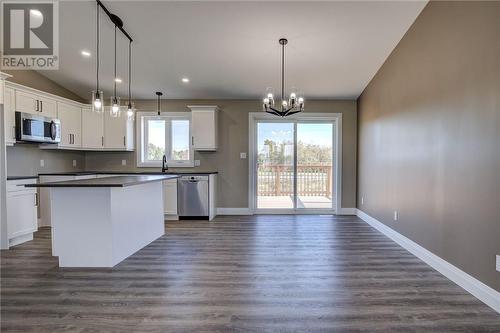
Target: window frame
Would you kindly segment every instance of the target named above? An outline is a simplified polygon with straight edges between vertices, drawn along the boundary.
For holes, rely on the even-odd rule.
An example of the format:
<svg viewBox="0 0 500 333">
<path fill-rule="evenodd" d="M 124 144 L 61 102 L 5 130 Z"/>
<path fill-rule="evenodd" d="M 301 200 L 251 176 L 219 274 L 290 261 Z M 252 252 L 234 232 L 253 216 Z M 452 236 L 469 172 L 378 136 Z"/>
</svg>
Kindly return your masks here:
<svg viewBox="0 0 500 333">
<path fill-rule="evenodd" d="M 146 160 L 145 156 L 147 153 L 146 141 L 147 129 L 146 123 L 148 119 L 158 119 L 165 120 L 165 148 L 168 167 L 194 167 L 194 148 L 192 144 L 192 118 L 190 112 L 161 112 L 159 117 L 156 112 L 136 112 L 136 125 L 137 149 L 137 156 L 136 163 L 137 167 L 162 167 L 162 160 Z M 189 160 L 171 160 L 172 140 L 172 120 L 189 120 Z"/>
</svg>

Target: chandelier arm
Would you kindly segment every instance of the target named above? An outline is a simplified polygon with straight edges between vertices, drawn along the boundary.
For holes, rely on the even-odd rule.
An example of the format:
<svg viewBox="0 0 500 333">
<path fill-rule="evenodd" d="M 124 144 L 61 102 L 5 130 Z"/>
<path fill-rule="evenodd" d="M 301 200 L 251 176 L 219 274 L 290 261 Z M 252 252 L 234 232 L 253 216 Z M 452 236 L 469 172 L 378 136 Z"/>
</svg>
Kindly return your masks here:
<svg viewBox="0 0 500 333">
<path fill-rule="evenodd" d="M 267 110 L 264 112 L 279 116 L 280 114 L 278 112 L 274 111 L 271 111 Z"/>
<path fill-rule="evenodd" d="M 286 116 L 288 116 L 301 112 L 300 110 L 295 110 L 297 111 L 292 111 L 287 113 Z"/>
</svg>

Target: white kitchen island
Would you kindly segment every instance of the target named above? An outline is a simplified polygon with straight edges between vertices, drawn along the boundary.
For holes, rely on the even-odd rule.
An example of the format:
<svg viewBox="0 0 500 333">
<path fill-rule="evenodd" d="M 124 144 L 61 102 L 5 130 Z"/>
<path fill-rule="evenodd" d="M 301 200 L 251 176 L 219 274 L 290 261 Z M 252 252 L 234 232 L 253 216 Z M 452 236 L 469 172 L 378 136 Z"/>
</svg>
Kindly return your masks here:
<svg viewBox="0 0 500 333">
<path fill-rule="evenodd" d="M 52 230 L 52 252 L 54 256 L 59 256 L 59 267 L 112 267 L 158 238 L 164 234 L 163 194 L 162 181 L 179 177 L 175 175 L 139 175 L 137 176 L 121 176 L 25 185 L 29 187 L 43 187 L 50 188 L 51 194 Z"/>
</svg>

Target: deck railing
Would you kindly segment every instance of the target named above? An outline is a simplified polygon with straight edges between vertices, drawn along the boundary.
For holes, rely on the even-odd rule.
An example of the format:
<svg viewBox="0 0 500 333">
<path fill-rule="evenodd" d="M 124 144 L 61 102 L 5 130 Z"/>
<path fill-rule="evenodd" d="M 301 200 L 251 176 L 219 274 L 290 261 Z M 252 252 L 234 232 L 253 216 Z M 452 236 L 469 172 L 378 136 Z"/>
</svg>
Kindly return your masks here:
<svg viewBox="0 0 500 333">
<path fill-rule="evenodd" d="M 297 165 L 297 195 L 302 196 L 318 196 L 331 197 L 332 181 L 332 165 L 321 165 L 311 164 L 309 165 Z M 293 166 L 289 165 L 275 165 L 263 164 L 258 166 L 258 196 L 280 196 L 293 195 Z"/>
</svg>

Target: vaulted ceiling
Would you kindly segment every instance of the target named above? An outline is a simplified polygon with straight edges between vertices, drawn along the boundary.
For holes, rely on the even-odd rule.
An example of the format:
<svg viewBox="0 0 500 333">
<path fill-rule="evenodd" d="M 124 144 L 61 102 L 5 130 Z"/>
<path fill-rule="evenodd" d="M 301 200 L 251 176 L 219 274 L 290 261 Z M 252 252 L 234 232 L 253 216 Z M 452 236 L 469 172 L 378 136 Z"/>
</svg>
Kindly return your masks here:
<svg viewBox="0 0 500 333">
<path fill-rule="evenodd" d="M 274 2 L 253 1 L 245 2 L 227 1 L 223 2 L 121 1 L 104 1 L 105 5 L 114 13 L 121 17 L 134 40 L 133 51 L 132 91 L 135 98 L 155 98 L 154 91 L 162 90 L 168 98 L 204 99 L 209 98 L 228 98 L 235 99 L 260 98 L 268 87 L 278 88 L 280 76 L 280 51 L 278 40 L 282 36 L 290 39 L 286 51 L 286 81 L 288 87 L 295 87 L 309 99 L 357 98 L 422 10 L 427 1 L 416 1 Z M 44 75 L 84 98 L 90 98 L 90 92 L 95 86 L 95 58 L 96 6 L 94 1 L 60 1 L 60 68 L 56 71 L 42 71 Z M 106 96 L 110 96 L 113 80 L 113 25 L 101 14 L 101 78 Z M 127 42 L 121 35 L 118 41 L 118 76 L 124 80 L 118 87 L 120 95 L 125 96 L 127 89 Z M 92 53 L 90 58 L 83 57 L 80 52 L 85 49 Z M 191 81 L 187 84 L 181 82 L 181 77 L 188 77 Z"/>
</svg>

